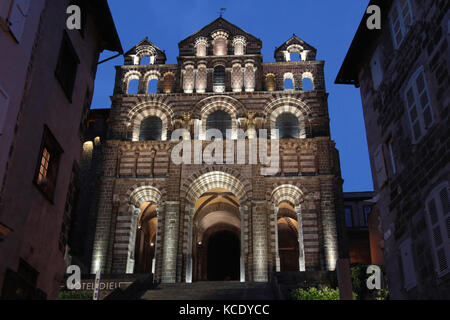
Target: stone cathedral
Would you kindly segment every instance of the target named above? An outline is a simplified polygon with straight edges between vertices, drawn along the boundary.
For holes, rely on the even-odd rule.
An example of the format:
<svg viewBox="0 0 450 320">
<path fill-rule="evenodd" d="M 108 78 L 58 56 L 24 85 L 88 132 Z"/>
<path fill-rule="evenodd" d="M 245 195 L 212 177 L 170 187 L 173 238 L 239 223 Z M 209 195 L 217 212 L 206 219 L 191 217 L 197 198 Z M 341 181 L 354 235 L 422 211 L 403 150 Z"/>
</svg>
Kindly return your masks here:
<svg viewBox="0 0 450 320">
<path fill-rule="evenodd" d="M 295 35 L 274 51 L 275 62 L 262 62 L 262 41 L 221 17 L 179 43 L 178 64 L 166 64 L 166 53 L 146 38 L 125 54 L 124 65 L 116 67 L 116 77 L 106 139 L 91 144 L 102 145 L 102 166 L 96 210 L 96 223 L 91 262 L 91 272 L 102 271 L 109 274 L 153 273 L 156 279 L 164 283 L 210 281 L 267 282 L 272 271 L 334 271 L 338 259 L 345 254 L 342 248 L 342 182 L 338 152 L 330 136 L 329 118 L 324 75 L 324 61 L 316 60 L 316 49 Z M 191 158 L 196 158 L 195 148 L 205 152 L 212 144 L 230 147 L 233 152 L 224 147 L 223 161 L 217 157 L 212 163 L 202 160 L 189 163 L 178 163 L 172 159 L 174 149 L 180 142 L 194 145 Z M 256 155 L 249 146 L 257 144 L 264 128 L 268 132 L 267 145 L 270 150 L 277 144 L 279 155 L 277 169 L 270 174 L 261 169 L 270 165 L 263 161 L 252 162 Z M 211 128 L 224 134 L 222 139 L 207 135 Z M 181 129 L 188 133 L 179 139 L 172 139 L 174 133 Z M 183 158 L 189 153 L 183 148 Z"/>
</svg>

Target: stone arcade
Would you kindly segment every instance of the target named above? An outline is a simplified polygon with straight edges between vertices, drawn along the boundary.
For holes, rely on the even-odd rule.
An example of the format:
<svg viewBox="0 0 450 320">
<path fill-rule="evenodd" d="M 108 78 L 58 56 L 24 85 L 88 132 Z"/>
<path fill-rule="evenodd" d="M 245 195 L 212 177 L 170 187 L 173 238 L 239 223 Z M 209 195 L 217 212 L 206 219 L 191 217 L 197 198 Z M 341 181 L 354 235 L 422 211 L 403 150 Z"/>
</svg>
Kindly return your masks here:
<svg viewBox="0 0 450 320">
<path fill-rule="evenodd" d="M 315 60 L 317 50 L 295 35 L 275 50 L 275 62 L 264 64 L 261 53 L 262 42 L 224 19 L 219 18 L 179 43 L 178 64 L 165 64 L 166 54 L 146 39 L 125 54 L 125 65 L 118 66 L 107 138 L 101 141 L 103 158 L 91 271 L 101 270 L 107 273 L 152 273 L 164 283 L 227 280 L 267 282 L 271 271 L 294 271 L 335 270 L 337 258 L 345 255 L 342 243 L 342 183 L 338 153 L 330 136 L 328 108 L 324 79 L 324 61 Z M 258 129 L 279 129 L 279 138 L 272 134 L 271 139 L 280 139 L 280 169 L 276 175 L 261 176 L 261 164 L 251 164 L 247 159 L 236 159 L 235 164 L 175 164 L 170 159 L 172 149 L 178 142 L 170 142 L 171 132 L 181 128 L 188 129 L 191 140 L 197 131 L 203 149 L 210 143 L 205 136 L 206 129 L 232 130 L 231 139 L 236 140 L 238 130 L 250 132 L 243 143 L 258 138 Z M 84 151 L 89 152 L 98 147 L 98 141 Z"/>
</svg>

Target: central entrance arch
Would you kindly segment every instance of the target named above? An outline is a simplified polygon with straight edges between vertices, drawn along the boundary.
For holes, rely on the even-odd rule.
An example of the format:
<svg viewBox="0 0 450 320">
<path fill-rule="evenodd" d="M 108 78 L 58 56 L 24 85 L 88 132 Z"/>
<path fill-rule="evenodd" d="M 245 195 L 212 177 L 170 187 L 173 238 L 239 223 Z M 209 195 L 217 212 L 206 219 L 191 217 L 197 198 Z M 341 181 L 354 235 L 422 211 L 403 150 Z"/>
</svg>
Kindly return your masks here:
<svg viewBox="0 0 450 320">
<path fill-rule="evenodd" d="M 196 179 L 189 187 L 186 194 L 187 203 L 186 208 L 185 248 L 186 282 L 199 281 L 245 281 L 244 236 L 244 226 L 243 207 L 241 203 L 245 198 L 245 189 L 240 180 L 230 174 L 220 171 L 212 171 L 204 174 Z"/>
<path fill-rule="evenodd" d="M 207 247 L 207 277 L 208 281 L 226 281 L 239 280 L 240 262 L 239 264 L 240 256 L 240 241 L 238 236 L 234 232 L 223 230 L 225 231 L 219 231 L 210 236 Z"/>
<path fill-rule="evenodd" d="M 241 221 L 239 209 L 239 202 L 234 194 L 223 188 L 214 188 L 205 193 L 197 200 L 193 220 L 193 230 L 192 234 L 195 241 L 193 251 L 193 281 L 228 281 L 240 279 L 241 235 Z"/>
</svg>

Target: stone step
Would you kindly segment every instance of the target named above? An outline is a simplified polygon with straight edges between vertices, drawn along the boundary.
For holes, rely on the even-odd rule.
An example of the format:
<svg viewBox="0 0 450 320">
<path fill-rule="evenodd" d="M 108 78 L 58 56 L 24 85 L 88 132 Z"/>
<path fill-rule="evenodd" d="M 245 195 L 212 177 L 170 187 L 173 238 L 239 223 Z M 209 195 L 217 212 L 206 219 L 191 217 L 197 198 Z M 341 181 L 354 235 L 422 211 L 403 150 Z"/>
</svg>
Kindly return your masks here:
<svg viewBox="0 0 450 320">
<path fill-rule="evenodd" d="M 143 300 L 273 300 L 275 297 L 272 291 L 270 284 L 266 283 L 251 283 L 229 282 L 197 282 L 189 284 L 185 283 L 167 284 L 160 284 L 156 289 L 148 290 L 139 298 Z"/>
</svg>

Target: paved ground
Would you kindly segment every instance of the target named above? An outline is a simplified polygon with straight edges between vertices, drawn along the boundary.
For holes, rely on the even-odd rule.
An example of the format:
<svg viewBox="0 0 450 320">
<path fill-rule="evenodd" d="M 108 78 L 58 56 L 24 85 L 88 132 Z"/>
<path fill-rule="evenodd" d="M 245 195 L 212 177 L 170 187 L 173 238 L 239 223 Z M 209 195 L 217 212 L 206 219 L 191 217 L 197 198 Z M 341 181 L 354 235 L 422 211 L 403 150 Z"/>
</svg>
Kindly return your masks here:
<svg viewBox="0 0 450 320">
<path fill-rule="evenodd" d="M 235 281 L 237 282 L 199 282 L 191 283 L 161 284 L 155 289 L 145 291 L 140 298 L 143 300 L 274 300 L 275 298 L 269 283 L 242 283 Z"/>
</svg>

